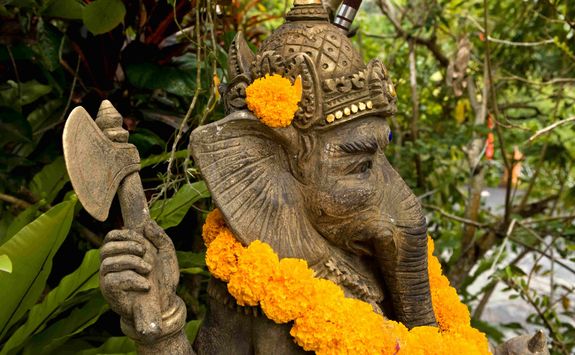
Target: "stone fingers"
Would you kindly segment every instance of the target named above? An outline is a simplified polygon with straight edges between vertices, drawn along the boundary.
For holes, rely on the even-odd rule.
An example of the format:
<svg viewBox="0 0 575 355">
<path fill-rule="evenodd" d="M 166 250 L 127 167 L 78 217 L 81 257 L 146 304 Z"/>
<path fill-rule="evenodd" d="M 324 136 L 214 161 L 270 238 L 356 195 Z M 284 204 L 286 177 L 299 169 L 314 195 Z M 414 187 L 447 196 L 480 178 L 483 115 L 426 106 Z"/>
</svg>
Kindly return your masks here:
<svg viewBox="0 0 575 355">
<path fill-rule="evenodd" d="M 137 292 L 148 291 L 150 288 L 150 284 L 148 280 L 144 277 L 132 270 L 125 270 L 125 271 L 109 273 L 104 276 L 105 281 L 107 285 L 111 288 L 116 290 L 129 291 L 139 291 Z"/>
<path fill-rule="evenodd" d="M 152 269 L 152 267 L 149 263 L 145 262 L 142 258 L 134 255 L 118 255 L 116 256 L 111 256 L 104 259 L 103 260 L 100 267 L 100 272 L 102 276 L 104 276 L 110 273 L 116 273 L 128 270 L 132 270 L 141 275 L 146 275 L 150 273 Z"/>
<path fill-rule="evenodd" d="M 139 257 L 143 256 L 145 252 L 145 248 L 141 243 L 134 241 L 109 241 L 101 247 L 100 254 L 100 259 L 103 260 L 109 257 L 119 255 L 134 255 Z"/>
</svg>

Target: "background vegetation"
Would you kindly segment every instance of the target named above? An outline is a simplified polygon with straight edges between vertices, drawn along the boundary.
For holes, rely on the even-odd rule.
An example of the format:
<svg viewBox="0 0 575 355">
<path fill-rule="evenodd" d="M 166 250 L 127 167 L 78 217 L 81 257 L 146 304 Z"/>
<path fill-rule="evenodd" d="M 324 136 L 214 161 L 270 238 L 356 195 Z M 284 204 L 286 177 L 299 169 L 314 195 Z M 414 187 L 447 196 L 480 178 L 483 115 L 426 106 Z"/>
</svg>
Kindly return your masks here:
<svg viewBox="0 0 575 355">
<path fill-rule="evenodd" d="M 98 289 L 98 248 L 107 232 L 122 225 L 118 204 L 114 205 L 107 223 L 97 223 L 81 207 L 71 189 L 62 157 L 61 136 L 65 119 L 73 107 L 83 105 L 94 117 L 102 99 L 109 98 L 124 116 L 124 124 L 143 159 L 141 172 L 155 220 L 168 231 L 177 248 L 182 276 L 178 292 L 188 305 L 188 334 L 192 339 L 205 311 L 207 275 L 203 261 L 200 227 L 206 212 L 211 209 L 209 194 L 187 152 L 188 136 L 194 127 L 224 117 L 216 85 L 226 80 L 227 45 L 240 29 L 255 46 L 280 22 L 289 1 L 209 0 L 0 0 L 0 354 L 71 353 L 89 354 L 133 352 L 133 343 L 121 334 L 118 317 L 109 310 Z M 575 350 L 575 328 L 565 319 L 574 319 L 573 286 L 554 282 L 555 271 L 562 268 L 574 279 L 575 217 L 571 210 L 575 200 L 575 132 L 570 122 L 575 121 L 575 5 L 569 0 L 395 0 L 365 0 L 352 37 L 365 59 L 381 57 L 394 77 L 399 97 L 399 113 L 392 121 L 394 141 L 387 155 L 419 196 L 428 213 L 431 236 L 436 240 L 448 275 L 472 310 L 474 322 L 496 342 L 502 341 L 502 331 L 512 329 L 520 333 L 524 324 L 490 324 L 481 321 L 482 313 L 497 285 L 502 284 L 532 307 L 526 321 L 540 326 L 550 335 L 553 354 L 569 354 Z M 481 193 L 486 187 L 499 187 L 504 199 L 502 211 L 492 211 L 482 204 Z M 550 286 L 546 292 L 535 291 L 530 283 L 534 277 L 547 277 Z M 533 259 L 532 268 L 526 271 L 517 266 L 521 259 Z M 474 280 L 489 276 L 478 292 L 471 289 Z M 339 1 L 324 2 L 335 8 Z"/>
</svg>

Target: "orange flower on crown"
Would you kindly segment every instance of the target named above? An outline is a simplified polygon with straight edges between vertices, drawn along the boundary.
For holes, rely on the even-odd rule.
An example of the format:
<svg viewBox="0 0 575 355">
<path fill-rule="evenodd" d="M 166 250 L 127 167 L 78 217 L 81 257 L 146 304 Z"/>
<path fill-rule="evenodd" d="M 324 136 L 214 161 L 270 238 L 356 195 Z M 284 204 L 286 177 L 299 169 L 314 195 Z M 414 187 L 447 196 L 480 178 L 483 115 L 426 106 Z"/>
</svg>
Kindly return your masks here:
<svg viewBox="0 0 575 355">
<path fill-rule="evenodd" d="M 267 74 L 265 77 L 257 79 L 246 88 L 246 102 L 249 110 L 253 112 L 263 123 L 272 128 L 282 128 L 290 125 L 299 107 L 298 104 L 300 102 L 302 94 L 302 86 L 301 79 L 299 76 L 292 85 L 289 79 L 276 74 L 271 75 Z"/>
</svg>

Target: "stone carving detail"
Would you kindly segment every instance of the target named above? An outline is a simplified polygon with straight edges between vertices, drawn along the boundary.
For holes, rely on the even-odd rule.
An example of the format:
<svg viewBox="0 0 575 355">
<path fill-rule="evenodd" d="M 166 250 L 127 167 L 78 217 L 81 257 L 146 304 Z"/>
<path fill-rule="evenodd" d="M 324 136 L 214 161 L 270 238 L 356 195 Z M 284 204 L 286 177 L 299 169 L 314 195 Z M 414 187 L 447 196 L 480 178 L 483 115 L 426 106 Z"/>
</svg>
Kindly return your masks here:
<svg viewBox="0 0 575 355">
<path fill-rule="evenodd" d="M 250 63 L 249 78 L 253 80 L 268 74 L 277 74 L 294 79 L 296 73 L 302 75 L 304 94 L 294 124 L 297 128 L 305 130 L 315 126 L 324 126 L 346 121 L 370 114 L 380 114 L 389 115 L 395 113 L 395 92 L 390 79 L 386 74 L 386 70 L 381 62 L 374 60 L 366 67 L 348 39 L 339 29 L 329 23 L 321 16 L 315 16 L 325 10 L 309 5 L 299 10 L 290 12 L 287 18 L 288 22 L 275 31 L 263 44 L 261 50 Z M 249 48 L 240 34 L 234 42 L 230 51 L 230 74 L 233 78 L 236 73 L 246 73 L 248 65 L 241 66 L 237 63 L 247 63 L 254 55 L 238 48 Z M 225 96 L 237 97 L 237 91 L 232 82 Z M 312 12 L 315 22 L 305 21 Z M 239 106 L 232 107 L 228 106 L 226 111 L 230 112 Z M 232 99 L 225 100 L 231 103 Z"/>
</svg>

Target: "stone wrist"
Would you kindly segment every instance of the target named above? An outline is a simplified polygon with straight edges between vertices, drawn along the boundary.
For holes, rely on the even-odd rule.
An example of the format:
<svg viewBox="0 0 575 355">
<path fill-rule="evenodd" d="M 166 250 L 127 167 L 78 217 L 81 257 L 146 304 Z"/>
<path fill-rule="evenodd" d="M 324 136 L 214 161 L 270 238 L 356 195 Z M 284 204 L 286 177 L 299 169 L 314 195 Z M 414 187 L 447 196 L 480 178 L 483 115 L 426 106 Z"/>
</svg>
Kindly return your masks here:
<svg viewBox="0 0 575 355">
<path fill-rule="evenodd" d="M 163 341 L 163 339 L 172 337 L 182 330 L 184 328 L 186 319 L 186 308 L 184 303 L 181 298 L 175 296 L 171 307 L 162 315 L 161 334 L 157 337 L 143 336 L 136 331 L 134 324 L 132 320 L 121 319 L 121 328 L 125 335 L 137 342 L 139 344 L 151 344 Z"/>
</svg>

